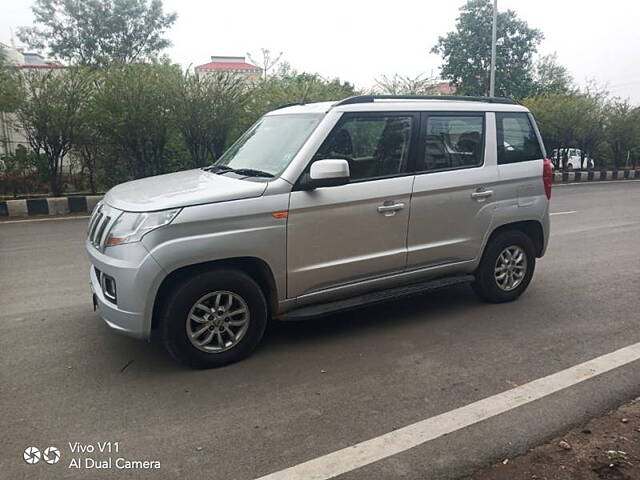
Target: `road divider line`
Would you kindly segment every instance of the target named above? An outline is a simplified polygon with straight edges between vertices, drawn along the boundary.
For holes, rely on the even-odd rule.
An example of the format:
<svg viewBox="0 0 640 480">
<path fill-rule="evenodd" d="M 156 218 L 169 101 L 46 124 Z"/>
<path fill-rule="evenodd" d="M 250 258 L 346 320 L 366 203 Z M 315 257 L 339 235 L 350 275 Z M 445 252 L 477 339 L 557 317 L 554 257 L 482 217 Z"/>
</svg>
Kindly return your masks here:
<svg viewBox="0 0 640 480">
<path fill-rule="evenodd" d="M 283 470 L 261 477 L 256 480 L 322 480 L 329 479 L 403 452 L 435 439 L 509 411 L 633 362 L 640 360 L 640 343 L 636 343 L 550 375 L 442 414 L 415 423 Z"/>
<path fill-rule="evenodd" d="M 584 181 L 561 183 L 553 183 L 553 188 L 557 187 L 561 187 L 583 185 L 597 185 L 615 183 L 619 183 L 640 182 L 640 179 L 620 179 L 616 180 L 602 180 Z"/>
<path fill-rule="evenodd" d="M 556 212 L 548 214 L 551 216 L 558 215 L 565 215 L 570 214 L 577 213 L 577 211 L 566 211 L 562 212 Z"/>
<path fill-rule="evenodd" d="M 18 220 L 0 221 L 0 225 L 4 224 L 25 223 L 39 222 L 56 221 L 69 220 L 82 219 L 86 219 L 90 217 L 89 215 L 84 215 L 82 216 L 72 216 L 56 218 L 48 218 L 28 219 Z"/>
</svg>

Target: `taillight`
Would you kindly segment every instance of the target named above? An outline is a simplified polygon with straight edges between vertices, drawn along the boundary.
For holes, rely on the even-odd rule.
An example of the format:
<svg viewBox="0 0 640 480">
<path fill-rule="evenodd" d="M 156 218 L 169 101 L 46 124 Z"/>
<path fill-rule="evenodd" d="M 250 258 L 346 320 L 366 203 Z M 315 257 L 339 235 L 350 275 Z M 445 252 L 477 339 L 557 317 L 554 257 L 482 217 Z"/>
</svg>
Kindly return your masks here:
<svg viewBox="0 0 640 480">
<path fill-rule="evenodd" d="M 549 159 L 544 159 L 543 168 L 543 180 L 546 197 L 550 200 L 553 181 L 553 170 L 552 161 Z"/>
</svg>

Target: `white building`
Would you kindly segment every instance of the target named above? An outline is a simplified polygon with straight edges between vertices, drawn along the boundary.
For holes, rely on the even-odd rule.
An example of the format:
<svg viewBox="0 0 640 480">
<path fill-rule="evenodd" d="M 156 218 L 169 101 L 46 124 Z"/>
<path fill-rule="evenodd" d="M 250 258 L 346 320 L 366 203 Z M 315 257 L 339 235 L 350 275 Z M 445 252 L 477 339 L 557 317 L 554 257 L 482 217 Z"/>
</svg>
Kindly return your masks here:
<svg viewBox="0 0 640 480">
<path fill-rule="evenodd" d="M 41 70 L 45 71 L 59 69 L 64 67 L 58 63 L 46 60 L 43 56 L 37 53 L 25 52 L 17 48 L 0 42 L 0 49 L 3 53 L 9 66 L 23 70 Z M 28 143 L 22 131 L 14 126 L 15 120 L 12 114 L 4 112 L 0 112 L 0 156 L 7 154 L 14 154 L 20 144 L 29 150 Z"/>
</svg>

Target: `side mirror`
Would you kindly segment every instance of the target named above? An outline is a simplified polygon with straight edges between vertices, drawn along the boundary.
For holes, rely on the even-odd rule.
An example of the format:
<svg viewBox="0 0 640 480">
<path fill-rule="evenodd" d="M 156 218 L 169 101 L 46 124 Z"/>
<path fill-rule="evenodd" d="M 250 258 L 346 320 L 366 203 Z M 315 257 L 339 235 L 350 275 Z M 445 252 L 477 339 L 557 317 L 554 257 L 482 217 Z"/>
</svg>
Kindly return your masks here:
<svg viewBox="0 0 640 480">
<path fill-rule="evenodd" d="M 322 187 L 338 186 L 348 184 L 350 175 L 349 166 L 347 161 L 343 159 L 324 159 L 312 163 L 309 174 L 305 174 L 301 179 L 299 183 L 300 189 L 305 190 L 310 190 Z"/>
</svg>

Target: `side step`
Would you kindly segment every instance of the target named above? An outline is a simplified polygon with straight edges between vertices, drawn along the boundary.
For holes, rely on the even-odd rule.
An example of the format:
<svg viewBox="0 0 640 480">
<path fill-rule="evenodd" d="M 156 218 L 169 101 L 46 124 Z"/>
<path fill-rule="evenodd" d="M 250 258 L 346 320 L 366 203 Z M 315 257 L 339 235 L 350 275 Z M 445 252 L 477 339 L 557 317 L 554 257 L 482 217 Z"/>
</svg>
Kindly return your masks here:
<svg viewBox="0 0 640 480">
<path fill-rule="evenodd" d="M 405 297 L 417 295 L 437 289 L 474 281 L 475 277 L 472 275 L 462 275 L 432 280 L 427 282 L 368 293 L 360 296 L 344 299 L 322 304 L 307 306 L 288 312 L 283 315 L 278 317 L 279 320 L 288 321 L 296 321 L 310 319 L 332 313 L 345 311 L 383 302 L 401 297 Z"/>
</svg>

